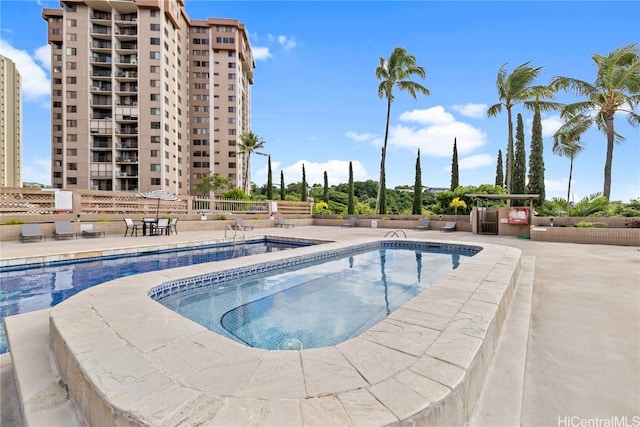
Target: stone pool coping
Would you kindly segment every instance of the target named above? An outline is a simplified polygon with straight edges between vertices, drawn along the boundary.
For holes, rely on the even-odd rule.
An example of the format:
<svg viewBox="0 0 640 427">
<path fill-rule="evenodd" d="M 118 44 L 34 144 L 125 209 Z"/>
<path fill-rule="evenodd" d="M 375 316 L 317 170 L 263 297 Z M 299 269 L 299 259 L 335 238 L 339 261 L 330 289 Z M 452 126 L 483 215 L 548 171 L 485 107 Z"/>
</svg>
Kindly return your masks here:
<svg viewBox="0 0 640 427">
<path fill-rule="evenodd" d="M 270 351 L 246 347 L 212 332 L 153 301 L 147 294 L 161 283 L 262 262 L 382 240 L 370 238 L 291 250 L 147 273 L 116 280 L 85 290 L 50 310 L 50 345 L 61 376 L 78 407 L 90 425 L 191 425 L 205 422 L 209 425 L 386 425 L 393 424 L 464 425 L 473 411 L 496 346 L 520 270 L 521 251 L 513 247 L 455 241 L 455 245 L 479 246 L 484 249 L 362 335 L 332 347 L 294 351 Z"/>
</svg>

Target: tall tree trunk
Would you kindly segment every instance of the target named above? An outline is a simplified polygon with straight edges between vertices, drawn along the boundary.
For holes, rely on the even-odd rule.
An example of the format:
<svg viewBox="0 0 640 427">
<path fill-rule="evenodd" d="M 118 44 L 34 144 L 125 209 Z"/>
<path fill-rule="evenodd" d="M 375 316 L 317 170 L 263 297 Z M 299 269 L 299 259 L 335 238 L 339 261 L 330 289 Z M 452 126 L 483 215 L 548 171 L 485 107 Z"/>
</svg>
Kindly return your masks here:
<svg viewBox="0 0 640 427">
<path fill-rule="evenodd" d="M 567 218 L 569 216 L 570 198 L 570 190 L 571 186 L 572 174 L 573 162 L 574 156 L 570 156 L 570 169 L 569 173 L 568 190 L 567 197 L 566 202 L 567 200 L 566 214 Z"/>
<path fill-rule="evenodd" d="M 514 153 L 513 140 L 513 126 L 511 112 L 511 108 L 509 107 L 507 108 L 508 122 L 508 144 L 506 157 L 506 171 L 505 182 L 506 186 L 507 194 L 511 194 L 512 186 L 513 162 Z M 507 206 L 511 206 L 511 200 L 507 198 Z"/>
<path fill-rule="evenodd" d="M 381 162 L 379 182 L 377 198 L 376 203 L 376 213 L 382 214 L 387 212 L 381 211 L 382 207 L 386 211 L 386 206 L 382 206 L 383 202 L 383 191 L 385 191 L 385 169 L 386 153 L 388 137 L 389 124 L 390 120 L 391 99 L 390 96 L 387 100 L 387 111 L 386 120 L 384 141 L 382 149 L 381 158 Z"/>
<path fill-rule="evenodd" d="M 607 138 L 607 147 L 605 164 L 604 171 L 604 182 L 603 195 L 608 201 L 610 197 L 611 179 L 612 161 L 614 145 L 614 139 L 615 135 L 614 128 L 614 113 L 613 111 L 607 112 L 605 117 Z"/>
</svg>

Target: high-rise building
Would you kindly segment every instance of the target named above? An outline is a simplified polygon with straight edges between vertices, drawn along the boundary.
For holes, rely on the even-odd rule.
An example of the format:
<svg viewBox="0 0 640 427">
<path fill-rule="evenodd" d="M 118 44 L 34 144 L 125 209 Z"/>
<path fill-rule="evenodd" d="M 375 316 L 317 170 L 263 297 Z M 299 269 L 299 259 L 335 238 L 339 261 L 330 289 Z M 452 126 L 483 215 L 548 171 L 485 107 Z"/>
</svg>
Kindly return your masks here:
<svg viewBox="0 0 640 427">
<path fill-rule="evenodd" d="M 21 102 L 21 77 L 15 66 L 14 62 L 0 54 L 0 173 L 0 186 L 13 187 L 21 187 L 21 147 L 22 143 L 21 126 L 21 115 L 22 111 Z"/>
<path fill-rule="evenodd" d="M 141 192 L 160 189 L 179 194 L 189 194 L 203 174 L 214 173 L 231 178 L 235 186 L 242 187 L 242 162 L 236 148 L 236 140 L 250 129 L 250 107 L 254 62 L 245 25 L 233 19 L 190 20 L 184 8 L 184 0 L 63 0 L 60 9 L 43 9 L 43 17 L 48 23 L 48 39 L 51 46 L 52 118 L 52 184 L 53 188 L 111 190 Z"/>
</svg>

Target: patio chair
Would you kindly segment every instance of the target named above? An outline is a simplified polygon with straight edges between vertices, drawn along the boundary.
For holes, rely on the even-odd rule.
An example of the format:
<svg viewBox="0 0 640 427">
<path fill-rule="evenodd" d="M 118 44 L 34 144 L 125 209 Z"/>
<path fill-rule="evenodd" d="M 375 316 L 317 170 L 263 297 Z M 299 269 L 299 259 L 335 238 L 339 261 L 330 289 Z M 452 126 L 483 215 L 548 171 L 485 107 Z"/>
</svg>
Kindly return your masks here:
<svg viewBox="0 0 640 427">
<path fill-rule="evenodd" d="M 81 232 L 83 237 L 96 237 L 100 236 L 105 237 L 105 231 L 103 230 L 98 230 L 93 228 L 93 224 L 80 224 L 80 226 Z"/>
<path fill-rule="evenodd" d="M 288 223 L 285 222 L 283 217 L 281 216 L 278 217 L 278 222 L 276 225 L 277 227 L 284 228 L 293 228 L 294 226 L 294 224 Z"/>
<path fill-rule="evenodd" d="M 33 239 L 46 240 L 46 236 L 41 232 L 39 224 L 34 223 L 30 224 L 21 224 L 20 241 L 24 242 L 24 241 Z"/>
<path fill-rule="evenodd" d="M 440 229 L 441 232 L 450 231 L 455 231 L 456 226 L 456 222 L 454 221 L 452 222 L 448 222 L 442 227 Z"/>
<path fill-rule="evenodd" d="M 169 235 L 170 233 L 170 223 L 168 218 L 161 218 L 155 223 L 151 224 L 151 234 L 154 235 L 161 235 L 164 230 L 164 234 Z"/>
<path fill-rule="evenodd" d="M 342 227 L 355 227 L 356 225 L 357 218 L 355 217 L 351 217 L 348 223 L 342 224 Z"/>
<path fill-rule="evenodd" d="M 242 219 L 243 218 L 236 218 L 236 222 L 235 227 L 236 230 L 239 229 L 243 231 L 248 230 L 253 230 L 253 226 L 249 226 L 245 225 Z"/>
<path fill-rule="evenodd" d="M 53 237 L 57 240 L 64 238 L 71 238 L 75 239 L 77 234 L 73 231 L 71 222 L 68 220 L 56 220 L 55 223 L 55 229 L 53 233 Z"/>
<path fill-rule="evenodd" d="M 138 225 L 134 223 L 134 221 L 130 218 L 124 218 L 125 226 L 126 226 L 125 233 L 125 238 L 127 235 L 129 230 L 131 230 L 131 232 L 130 236 L 133 236 L 134 231 L 137 238 Z"/>
<path fill-rule="evenodd" d="M 170 234 L 172 229 L 177 235 L 177 225 L 178 219 L 179 218 L 175 217 L 171 219 L 169 226 L 169 230 Z"/>
<path fill-rule="evenodd" d="M 428 230 L 430 227 L 430 219 L 428 218 L 423 218 L 418 225 L 414 227 L 414 230 L 421 231 Z"/>
</svg>

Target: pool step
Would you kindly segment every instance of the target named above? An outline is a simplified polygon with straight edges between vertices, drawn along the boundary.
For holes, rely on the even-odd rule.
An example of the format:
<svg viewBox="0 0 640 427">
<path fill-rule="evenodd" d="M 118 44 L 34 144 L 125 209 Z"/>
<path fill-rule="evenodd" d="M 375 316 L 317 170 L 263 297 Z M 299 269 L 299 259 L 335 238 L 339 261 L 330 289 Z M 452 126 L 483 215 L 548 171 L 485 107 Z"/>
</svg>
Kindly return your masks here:
<svg viewBox="0 0 640 427">
<path fill-rule="evenodd" d="M 61 383 L 61 379 L 49 348 L 49 309 L 4 318 L 5 326 L 13 367 L 14 380 L 21 412 L 25 426 L 36 426 L 65 427 L 88 426 L 81 418 L 74 402 L 70 400 L 66 387 Z"/>
</svg>

